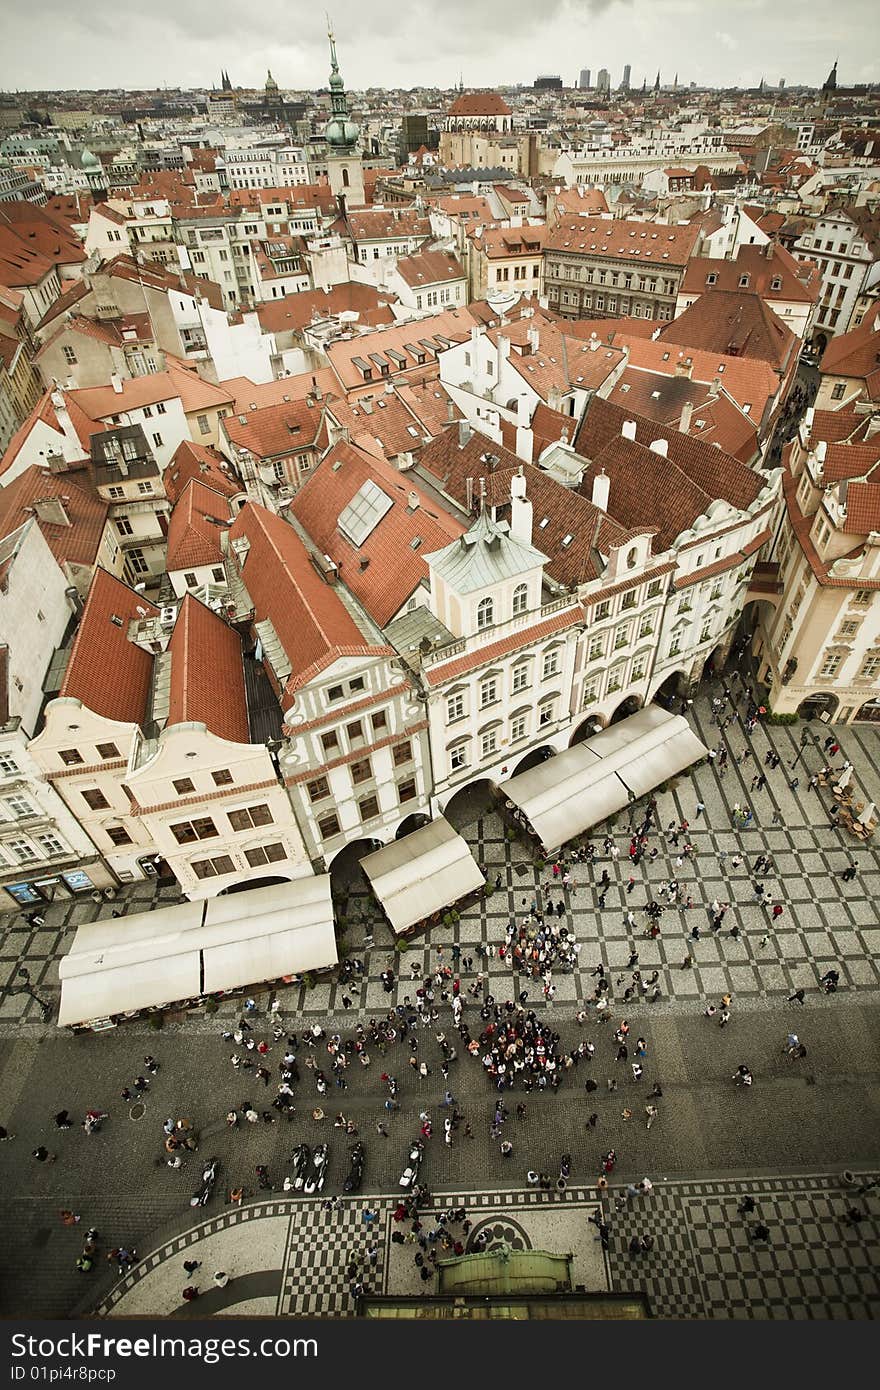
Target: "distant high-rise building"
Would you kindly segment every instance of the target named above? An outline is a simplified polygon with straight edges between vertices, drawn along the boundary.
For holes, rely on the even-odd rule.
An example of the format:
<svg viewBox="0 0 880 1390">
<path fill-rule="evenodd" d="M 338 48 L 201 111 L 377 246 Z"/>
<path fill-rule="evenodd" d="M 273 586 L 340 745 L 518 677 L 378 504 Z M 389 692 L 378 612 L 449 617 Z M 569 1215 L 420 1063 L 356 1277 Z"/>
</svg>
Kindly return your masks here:
<svg viewBox="0 0 880 1390">
<path fill-rule="evenodd" d="M 534 81 L 533 86 L 533 90 L 540 91 L 559 90 L 563 90 L 563 82 L 561 76 L 557 75 L 539 75 Z"/>
<path fill-rule="evenodd" d="M 586 90 L 590 89 L 591 69 L 581 69 L 579 86 L 581 90 Z"/>
<path fill-rule="evenodd" d="M 607 69 L 601 68 L 598 73 L 596 86 L 597 94 L 607 96 L 610 94 L 610 75 Z"/>
<path fill-rule="evenodd" d="M 779 80 L 779 90 L 781 91 L 785 90 L 786 80 L 783 76 Z"/>
<path fill-rule="evenodd" d="M 622 80 L 620 86 L 620 90 L 627 93 L 630 89 L 631 65 L 628 63 L 624 65 Z"/>
</svg>

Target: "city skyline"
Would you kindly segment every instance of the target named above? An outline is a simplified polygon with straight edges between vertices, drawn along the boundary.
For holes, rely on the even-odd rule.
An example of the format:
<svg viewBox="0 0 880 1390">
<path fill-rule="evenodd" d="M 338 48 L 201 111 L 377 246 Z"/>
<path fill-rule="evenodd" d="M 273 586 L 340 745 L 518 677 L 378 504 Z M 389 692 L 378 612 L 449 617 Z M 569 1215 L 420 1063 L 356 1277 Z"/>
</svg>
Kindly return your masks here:
<svg viewBox="0 0 880 1390">
<path fill-rule="evenodd" d="M 880 70 L 876 54 L 863 40 L 875 25 L 870 0 L 841 0 L 833 15 L 805 16 L 793 0 L 743 0 L 735 12 L 714 0 L 549 0 L 539 17 L 529 5 L 491 0 L 438 30 L 422 0 L 406 15 L 382 0 L 366 16 L 350 0 L 337 0 L 331 16 L 339 38 L 341 65 L 348 89 L 433 87 L 449 89 L 462 78 L 467 88 L 531 83 L 538 72 L 559 72 L 566 86 L 576 87 L 579 69 L 607 67 L 614 76 L 631 63 L 633 89 L 652 83 L 658 66 L 667 84 L 678 71 L 680 85 L 756 88 L 762 77 L 773 86 L 784 73 L 788 86 L 819 86 L 837 57 L 841 85 L 871 82 Z M 210 87 L 227 68 L 234 86 L 260 87 L 269 68 L 283 90 L 313 90 L 325 85 L 327 64 L 326 25 L 322 14 L 310 15 L 296 41 L 283 38 L 291 15 L 277 0 L 263 5 L 263 32 L 256 35 L 248 13 L 227 0 L 209 8 L 204 0 L 192 0 L 184 8 L 159 0 L 147 16 L 126 0 L 109 15 L 84 3 L 74 13 L 54 0 L 40 0 L 8 18 L 0 65 L 0 89 L 8 91 Z M 462 0 L 449 0 L 443 17 L 455 20 Z M 50 51 L 43 41 L 48 30 L 54 35 Z M 432 43 L 425 46 L 423 34 L 430 27 Z M 564 52 L 570 71 L 559 60 Z"/>
</svg>

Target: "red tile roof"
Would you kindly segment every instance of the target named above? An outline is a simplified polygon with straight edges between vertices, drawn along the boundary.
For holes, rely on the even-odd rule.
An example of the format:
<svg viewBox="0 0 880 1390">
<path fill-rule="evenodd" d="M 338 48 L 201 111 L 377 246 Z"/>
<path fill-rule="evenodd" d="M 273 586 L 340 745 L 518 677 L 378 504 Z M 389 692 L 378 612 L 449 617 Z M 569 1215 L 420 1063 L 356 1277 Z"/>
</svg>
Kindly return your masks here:
<svg viewBox="0 0 880 1390">
<path fill-rule="evenodd" d="M 172 504 L 176 502 L 189 482 L 194 479 L 226 497 L 236 496 L 243 492 L 243 485 L 234 473 L 228 461 L 212 448 L 184 439 L 178 446 L 163 476 L 163 484 L 166 496 Z"/>
<path fill-rule="evenodd" d="M 326 455 L 318 469 L 291 502 L 290 510 L 316 545 L 338 565 L 341 578 L 381 629 L 385 627 L 429 573 L 423 555 L 441 549 L 462 534 L 465 528 L 423 491 L 416 479 L 346 443 L 339 443 Z M 393 503 L 360 547 L 354 545 L 338 530 L 338 517 L 366 481 L 373 481 Z"/>
<path fill-rule="evenodd" d="M 686 265 L 699 235 L 699 227 L 690 224 L 676 225 L 648 223 L 625 219 L 602 219 L 566 216 L 555 225 L 546 241 L 546 251 L 624 260 L 627 264 L 650 265 L 658 267 Z"/>
<path fill-rule="evenodd" d="M 735 260 L 695 256 L 688 265 L 679 288 L 679 294 L 740 290 L 740 279 L 748 274 L 750 291 L 772 301 L 788 301 L 812 304 L 817 302 L 821 289 L 821 273 L 816 263 L 796 260 L 784 247 L 770 242 L 771 253 L 768 257 L 766 246 L 748 245 L 741 246 Z M 782 283 L 774 290 L 773 282 L 777 277 Z M 715 275 L 714 283 L 707 283 L 708 277 Z"/>
<path fill-rule="evenodd" d="M 435 353 L 443 350 L 438 344 L 430 352 L 418 347 L 422 340 L 432 340 L 438 336 L 460 343 L 469 337 L 471 328 L 477 321 L 467 308 L 444 311 L 416 321 L 378 330 L 351 340 L 338 341 L 329 345 L 326 354 L 339 381 L 346 391 L 375 389 L 376 382 L 380 379 L 379 367 L 373 364 L 373 381 L 366 381 L 357 366 L 353 365 L 353 358 L 360 357 L 369 362 L 372 353 L 384 356 L 392 349 L 406 359 L 401 366 L 389 358 L 390 375 L 395 376 L 404 371 L 415 372 L 418 367 L 416 356 L 407 346 L 413 344 L 425 358 L 425 364 L 434 376 L 438 375 Z"/>
<path fill-rule="evenodd" d="M 299 332 L 315 321 L 345 312 L 358 314 L 358 323 L 378 326 L 395 322 L 391 306 L 395 300 L 393 295 L 379 292 L 375 287 L 357 282 L 346 282 L 326 291 L 322 289 L 293 294 L 258 304 L 256 310 L 263 331 L 267 333 Z"/>
<path fill-rule="evenodd" d="M 138 377 L 123 379 L 119 393 L 111 386 L 81 388 L 67 393 L 90 420 L 102 420 L 125 411 L 141 408 L 145 405 L 179 398 L 185 414 L 232 404 L 232 396 L 227 390 L 205 381 L 196 373 L 178 366 L 166 357 L 166 370 Z"/>
<path fill-rule="evenodd" d="M 615 337 L 615 344 L 629 348 L 629 367 L 674 376 L 681 365 L 689 358 L 691 362 L 691 380 L 708 384 L 717 381 L 740 406 L 750 405 L 749 416 L 760 425 L 780 389 L 780 379 L 769 362 L 749 357 L 732 357 L 722 353 L 713 353 L 688 345 L 686 338 L 651 341 L 627 332 Z"/>
<path fill-rule="evenodd" d="M 95 564 L 110 507 L 96 492 L 90 474 L 85 468 L 58 474 L 33 464 L 0 491 L 0 537 L 6 537 L 34 515 L 50 549 L 60 565 L 69 564 L 90 568 Z M 34 510 L 35 501 L 55 497 L 61 500 L 70 525 L 41 520 Z"/>
<path fill-rule="evenodd" d="M 659 341 L 672 341 L 710 352 L 762 360 L 783 371 L 789 367 L 799 348 L 799 340 L 766 304 L 761 297 L 748 291 L 715 290 L 710 294 L 703 294 L 676 319 L 664 325 L 659 332 Z"/>
<path fill-rule="evenodd" d="M 856 482 L 849 484 L 846 501 L 847 515 L 843 528 L 845 532 L 866 536 L 872 533 L 880 533 L 880 482 Z"/>
<path fill-rule="evenodd" d="M 448 109 L 447 116 L 469 116 L 512 115 L 511 109 L 500 95 L 493 91 L 481 91 L 460 95 Z"/>
<path fill-rule="evenodd" d="M 142 615 L 157 616 L 159 610 L 143 596 L 100 567 L 93 578 L 60 693 L 61 697 L 74 697 L 95 713 L 111 720 L 141 724 L 146 715 L 154 657 L 127 638 L 128 621 L 140 619 Z"/>
<path fill-rule="evenodd" d="M 662 374 L 627 367 L 606 398 L 628 410 L 678 430 L 684 406 L 691 406 L 692 412 L 687 433 L 719 447 L 744 463 L 750 463 L 755 457 L 759 448 L 756 422 L 742 411 L 732 399 L 722 391 L 714 395 L 710 384 L 693 381 L 684 376 Z M 760 401 L 756 420 L 760 423 Z"/>
<path fill-rule="evenodd" d="M 825 375 L 855 379 L 864 382 L 865 392 L 871 400 L 880 400 L 880 329 L 873 323 L 863 324 L 847 333 L 831 339 L 822 357 L 820 370 Z"/>
<path fill-rule="evenodd" d="M 216 736 L 238 744 L 250 742 L 241 639 L 221 618 L 189 593 L 183 599 L 169 644 L 171 660 L 168 725 L 190 722 L 202 723 Z"/>
<path fill-rule="evenodd" d="M 391 240 L 396 238 L 431 237 L 430 219 L 416 208 L 403 207 L 392 209 L 370 209 L 350 212 L 347 217 L 347 227 L 354 241 Z"/>
<path fill-rule="evenodd" d="M 411 288 L 415 289 L 434 284 L 466 279 L 466 273 L 455 256 L 447 252 L 435 251 L 425 251 L 413 256 L 400 258 L 397 262 L 397 271 Z"/>
<path fill-rule="evenodd" d="M 288 701 L 300 687 L 342 655 L 392 654 L 392 648 L 372 645 L 364 636 L 333 586 L 325 582 L 313 567 L 307 550 L 290 524 L 257 504 L 249 503 L 244 506 L 229 533 L 232 540 L 246 537 L 251 544 L 242 575 L 254 607 L 254 622 L 270 620 L 292 668 L 283 693 Z"/>
<path fill-rule="evenodd" d="M 338 384 L 331 368 L 316 368 L 314 373 L 308 372 L 258 384 L 245 377 L 236 377 L 225 380 L 220 384 L 234 395 L 234 412 L 238 414 L 302 399 L 318 390 L 322 395 L 332 392 Z"/>
<path fill-rule="evenodd" d="M 315 446 L 321 432 L 323 420 L 323 405 L 307 398 L 224 417 L 223 429 L 233 443 L 260 458 L 272 458 L 291 454 Z"/>
<path fill-rule="evenodd" d="M 223 529 L 207 518 L 226 519 L 230 517 L 228 499 L 200 481 L 190 480 L 175 503 L 170 519 L 167 537 L 166 567 L 168 572 L 221 563 L 222 557 L 220 538 Z"/>
</svg>

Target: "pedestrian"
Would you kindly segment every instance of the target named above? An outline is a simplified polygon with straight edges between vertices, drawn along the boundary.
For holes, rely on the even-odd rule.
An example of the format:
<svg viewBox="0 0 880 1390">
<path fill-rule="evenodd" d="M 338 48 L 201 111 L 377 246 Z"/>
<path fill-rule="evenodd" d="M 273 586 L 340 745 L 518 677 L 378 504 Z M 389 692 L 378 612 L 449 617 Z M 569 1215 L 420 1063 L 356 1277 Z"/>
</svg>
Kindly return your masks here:
<svg viewBox="0 0 880 1390">
<path fill-rule="evenodd" d="M 805 1003 L 805 990 L 802 988 L 798 988 L 789 996 L 787 1002 L 798 1002 L 802 1007 Z"/>
<path fill-rule="evenodd" d="M 705 810 L 705 804 L 699 799 L 696 804 L 695 819 L 698 819 L 702 815 Z"/>
<path fill-rule="evenodd" d="M 66 1226 L 72 1226 L 81 1222 L 81 1216 L 68 1209 L 63 1209 L 59 1212 L 62 1223 Z"/>
<path fill-rule="evenodd" d="M 658 1108 L 650 1103 L 645 1106 L 645 1110 L 647 1122 L 648 1131 L 658 1115 Z"/>
<path fill-rule="evenodd" d="M 184 1301 L 189 1302 L 193 1301 L 198 1298 L 199 1294 L 198 1288 L 194 1286 L 188 1286 L 182 1290 L 182 1297 Z"/>
<path fill-rule="evenodd" d="M 51 1163 L 57 1161 L 57 1154 L 50 1153 L 42 1144 L 32 1151 L 32 1156 L 40 1163 L 50 1162 Z"/>
<path fill-rule="evenodd" d="M 783 915 L 784 909 L 782 905 L 778 903 L 775 903 L 772 909 L 772 917 L 774 921 L 778 920 Z"/>
<path fill-rule="evenodd" d="M 219 1270 L 214 1272 L 212 1277 L 214 1285 L 218 1288 L 223 1289 L 229 1284 L 230 1276 L 225 1271 Z"/>
<path fill-rule="evenodd" d="M 67 1110 L 65 1109 L 58 1112 L 54 1117 L 55 1126 L 60 1130 L 64 1130 L 72 1127 L 72 1121 Z"/>
</svg>

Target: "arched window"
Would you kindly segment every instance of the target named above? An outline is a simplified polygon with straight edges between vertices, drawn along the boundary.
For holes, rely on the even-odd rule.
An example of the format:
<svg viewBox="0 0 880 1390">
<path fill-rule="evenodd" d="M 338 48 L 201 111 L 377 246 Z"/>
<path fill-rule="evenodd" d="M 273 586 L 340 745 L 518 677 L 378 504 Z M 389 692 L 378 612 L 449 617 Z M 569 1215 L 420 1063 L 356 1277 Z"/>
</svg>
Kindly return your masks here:
<svg viewBox="0 0 880 1390">
<path fill-rule="evenodd" d="M 483 630 L 493 626 L 493 600 L 489 596 L 480 601 L 477 611 L 477 626 L 478 630 Z"/>
<path fill-rule="evenodd" d="M 347 167 L 343 166 L 342 173 L 342 185 L 346 188 L 350 186 L 349 172 Z"/>
<path fill-rule="evenodd" d="M 528 594 L 528 587 L 525 583 L 517 586 L 513 593 L 512 610 L 513 616 L 521 615 L 526 612 L 527 608 Z"/>
</svg>

